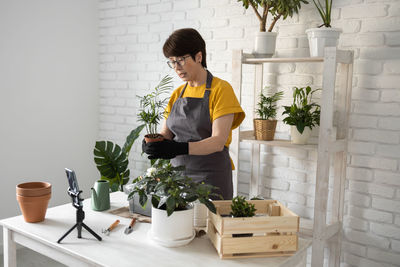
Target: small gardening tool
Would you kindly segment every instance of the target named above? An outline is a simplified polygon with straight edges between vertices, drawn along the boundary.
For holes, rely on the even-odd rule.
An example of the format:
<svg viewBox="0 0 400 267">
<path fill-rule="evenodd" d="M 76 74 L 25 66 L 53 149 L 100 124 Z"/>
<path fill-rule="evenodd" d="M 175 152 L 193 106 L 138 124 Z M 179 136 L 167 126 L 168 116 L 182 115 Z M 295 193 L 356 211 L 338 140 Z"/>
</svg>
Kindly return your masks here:
<svg viewBox="0 0 400 267">
<path fill-rule="evenodd" d="M 103 228 L 102 233 L 108 236 L 111 231 L 120 223 L 120 220 L 116 220 L 113 224 L 111 224 L 108 228 L 104 230 Z"/>
<path fill-rule="evenodd" d="M 124 233 L 128 235 L 129 234 L 133 231 L 133 227 L 136 221 L 136 218 L 132 218 L 132 219 L 129 226 L 125 229 Z"/>
</svg>

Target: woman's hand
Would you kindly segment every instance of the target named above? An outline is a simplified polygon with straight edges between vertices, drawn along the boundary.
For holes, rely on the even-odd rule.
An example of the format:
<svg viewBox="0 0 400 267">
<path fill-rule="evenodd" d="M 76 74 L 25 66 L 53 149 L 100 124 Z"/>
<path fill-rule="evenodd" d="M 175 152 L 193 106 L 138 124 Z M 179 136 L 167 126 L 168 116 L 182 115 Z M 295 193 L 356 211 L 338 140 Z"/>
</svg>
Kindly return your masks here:
<svg viewBox="0 0 400 267">
<path fill-rule="evenodd" d="M 159 159 L 157 158 L 166 159 L 170 159 L 176 157 L 177 155 L 181 155 L 188 154 L 188 143 L 186 142 L 177 142 L 172 140 L 164 139 L 163 141 L 146 143 L 143 139 L 142 146 L 142 151 L 149 155 L 147 159 Z"/>
</svg>

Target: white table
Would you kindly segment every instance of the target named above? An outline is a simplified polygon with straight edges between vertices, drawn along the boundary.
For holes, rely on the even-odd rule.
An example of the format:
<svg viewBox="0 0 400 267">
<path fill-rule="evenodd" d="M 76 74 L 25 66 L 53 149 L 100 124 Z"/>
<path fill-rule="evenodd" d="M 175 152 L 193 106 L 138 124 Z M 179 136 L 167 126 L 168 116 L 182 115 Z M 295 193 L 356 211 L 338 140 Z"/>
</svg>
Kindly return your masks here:
<svg viewBox="0 0 400 267">
<path fill-rule="evenodd" d="M 86 199 L 84 203 L 85 218 L 83 222 L 104 239 L 99 241 L 83 228 L 82 231 L 82 238 L 78 239 L 76 229 L 72 232 L 58 245 L 57 240 L 76 223 L 76 210 L 70 203 L 48 209 L 45 221 L 38 223 L 26 223 L 22 216 L 18 216 L 1 220 L 0 223 L 3 227 L 4 251 L 4 267 L 16 267 L 16 243 L 31 249 L 69 266 L 107 266 L 111 267 L 138 266 L 250 266 L 279 266 L 283 267 L 292 266 L 305 266 L 307 249 L 310 245 L 311 241 L 299 239 L 299 251 L 292 257 L 257 258 L 226 260 L 221 260 L 207 236 L 196 238 L 189 244 L 183 247 L 173 248 L 167 248 L 157 245 L 147 237 L 147 233 L 150 228 L 150 224 L 137 222 L 131 234 L 125 235 L 124 230 L 131 220 L 104 212 L 97 212 L 90 209 L 90 199 Z M 111 194 L 111 210 L 128 205 L 125 193 L 118 192 Z M 107 227 L 118 218 L 121 222 L 118 227 L 108 236 L 102 235 L 101 230 Z"/>
</svg>

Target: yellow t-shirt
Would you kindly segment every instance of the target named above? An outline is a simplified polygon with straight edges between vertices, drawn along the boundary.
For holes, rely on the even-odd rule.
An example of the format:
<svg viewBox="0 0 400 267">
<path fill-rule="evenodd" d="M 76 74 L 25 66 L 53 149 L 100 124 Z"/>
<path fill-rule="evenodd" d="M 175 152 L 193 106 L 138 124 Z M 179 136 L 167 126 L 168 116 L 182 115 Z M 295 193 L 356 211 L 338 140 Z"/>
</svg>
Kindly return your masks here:
<svg viewBox="0 0 400 267">
<path fill-rule="evenodd" d="M 216 77 L 213 78 L 210 90 L 211 90 L 209 97 L 209 103 L 210 119 L 211 123 L 216 119 L 224 115 L 230 114 L 234 114 L 234 118 L 229 136 L 225 145 L 227 148 L 231 142 L 232 138 L 232 130 L 238 127 L 245 118 L 245 114 L 240 105 L 238 101 L 231 85 L 227 82 L 223 80 Z M 203 98 L 206 88 L 206 84 L 195 87 L 187 86 L 184 93 L 182 97 Z M 171 96 L 168 104 L 165 110 L 165 118 L 167 118 L 171 110 L 173 105 L 178 98 L 180 94 L 183 89 L 185 84 L 184 84 L 175 89 Z"/>
</svg>

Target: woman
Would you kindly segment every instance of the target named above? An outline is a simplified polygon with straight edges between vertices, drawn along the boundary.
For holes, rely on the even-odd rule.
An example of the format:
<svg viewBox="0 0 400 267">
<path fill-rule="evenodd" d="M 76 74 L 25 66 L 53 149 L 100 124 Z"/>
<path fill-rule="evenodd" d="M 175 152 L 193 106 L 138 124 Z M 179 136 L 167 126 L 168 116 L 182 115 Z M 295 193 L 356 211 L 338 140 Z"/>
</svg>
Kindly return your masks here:
<svg viewBox="0 0 400 267">
<path fill-rule="evenodd" d="M 232 130 L 239 126 L 245 116 L 230 84 L 225 81 L 213 76 L 206 68 L 206 55 L 205 42 L 199 33 L 194 29 L 187 28 L 174 31 L 166 41 L 163 47 L 163 53 L 169 59 L 167 63 L 185 83 L 173 91 L 166 109 L 165 118 L 161 132 L 165 139 L 163 142 L 143 143 L 143 152 L 149 154 L 150 159 L 160 158 L 169 159 L 174 166 L 185 165 L 185 174 L 197 182 L 204 182 L 215 186 L 220 189 L 216 192 L 222 195 L 224 199 L 232 199 L 233 192 L 232 177 L 233 164 L 230 158 L 228 149 L 232 136 Z"/>
</svg>

